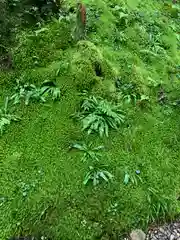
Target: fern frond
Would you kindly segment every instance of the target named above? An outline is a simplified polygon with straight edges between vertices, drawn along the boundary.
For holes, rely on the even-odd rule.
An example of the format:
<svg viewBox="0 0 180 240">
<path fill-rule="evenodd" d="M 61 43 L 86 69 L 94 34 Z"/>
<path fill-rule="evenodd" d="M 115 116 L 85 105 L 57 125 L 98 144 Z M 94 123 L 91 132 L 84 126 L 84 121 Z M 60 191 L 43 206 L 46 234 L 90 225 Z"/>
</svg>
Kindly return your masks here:
<svg viewBox="0 0 180 240">
<path fill-rule="evenodd" d="M 83 130 L 87 130 L 88 134 L 90 134 L 93 132 L 98 132 L 101 137 L 104 135 L 108 137 L 109 133 L 109 128 L 116 129 L 124 122 L 125 118 L 124 113 L 120 108 L 119 106 L 115 105 L 108 101 L 101 98 L 97 98 L 93 96 L 89 97 L 86 97 L 83 102 L 81 106 L 82 112 L 81 112 L 77 115 L 79 120 L 82 122 Z"/>
</svg>

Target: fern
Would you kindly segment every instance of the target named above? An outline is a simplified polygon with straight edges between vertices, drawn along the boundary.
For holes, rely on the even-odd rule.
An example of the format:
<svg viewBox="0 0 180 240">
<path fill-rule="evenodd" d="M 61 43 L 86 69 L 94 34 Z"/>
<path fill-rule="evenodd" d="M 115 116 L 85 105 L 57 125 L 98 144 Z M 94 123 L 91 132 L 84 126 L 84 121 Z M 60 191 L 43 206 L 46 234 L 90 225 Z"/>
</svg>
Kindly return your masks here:
<svg viewBox="0 0 180 240">
<path fill-rule="evenodd" d="M 101 98 L 97 98 L 93 96 L 90 97 L 85 99 L 84 99 L 83 103 L 81 106 L 81 112 L 77 114 L 78 117 L 82 123 L 83 128 L 82 129 L 87 131 L 89 135 L 93 132 L 98 132 L 101 137 L 104 135 L 108 137 L 110 128 L 115 129 L 117 129 L 124 121 L 125 115 L 124 117 L 124 112 L 117 106 L 108 101 Z"/>
<path fill-rule="evenodd" d="M 29 88 L 26 93 L 25 98 L 25 105 L 28 105 L 30 101 L 30 100 L 34 100 L 44 102 L 46 101 L 43 95 L 43 89 L 39 87 L 34 86 L 36 85 L 31 84 L 29 87 Z"/>
<path fill-rule="evenodd" d="M 103 168 L 95 167 L 90 166 L 89 168 L 89 172 L 86 175 L 83 183 L 85 184 L 83 185 L 87 185 L 90 181 L 92 181 L 94 186 L 98 185 L 101 181 L 109 182 L 109 181 L 113 179 L 113 175 L 110 172 Z"/>
<path fill-rule="evenodd" d="M 24 99 L 25 103 L 25 105 L 29 105 L 30 100 L 33 100 L 45 102 L 45 98 L 43 96 L 43 90 L 39 87 L 34 86 L 36 85 L 30 84 L 28 83 L 24 85 L 25 86 L 20 85 L 19 81 L 17 81 L 17 86 L 15 87 L 15 91 L 16 91 L 14 95 L 12 95 L 11 100 L 13 100 L 15 105 L 16 104 L 18 103 L 22 100 L 20 99 Z"/>
<path fill-rule="evenodd" d="M 45 93 L 50 95 L 51 96 L 53 101 L 60 99 L 61 93 L 59 86 L 58 88 L 55 82 L 51 81 L 46 81 L 42 84 L 41 89 L 44 95 Z"/>
<path fill-rule="evenodd" d="M 137 95 L 137 88 L 135 84 L 134 83 L 130 83 L 126 84 L 128 83 L 123 84 L 120 80 L 117 80 L 116 85 L 119 95 L 118 94 L 119 99 L 123 101 L 126 104 L 130 104 L 130 103 L 134 105 L 136 105 L 138 93 Z"/>
<path fill-rule="evenodd" d="M 103 155 L 98 151 L 102 151 L 100 150 L 104 149 L 104 146 L 93 147 L 91 142 L 89 145 L 76 143 L 71 146 L 71 148 L 72 148 L 76 149 L 83 153 L 82 160 L 84 162 L 89 160 L 94 161 L 92 160 L 99 161 L 99 158 Z"/>
<path fill-rule="evenodd" d="M 45 102 L 47 97 L 50 96 L 52 97 L 52 100 L 58 100 L 60 97 L 60 88 L 56 86 L 56 85 L 54 82 L 50 81 L 46 81 L 39 87 L 38 87 L 33 84 L 26 83 L 24 86 L 20 85 L 19 81 L 17 79 L 17 85 L 15 88 L 15 94 L 10 99 L 14 101 L 14 104 L 20 103 L 21 99 L 24 99 L 26 105 L 29 105 L 29 102 L 34 100 L 36 101 Z"/>
<path fill-rule="evenodd" d="M 128 104 L 132 103 L 133 104 L 135 105 L 137 101 L 137 97 L 136 94 L 132 94 L 134 93 L 131 94 L 123 95 L 123 101 Z"/>
</svg>

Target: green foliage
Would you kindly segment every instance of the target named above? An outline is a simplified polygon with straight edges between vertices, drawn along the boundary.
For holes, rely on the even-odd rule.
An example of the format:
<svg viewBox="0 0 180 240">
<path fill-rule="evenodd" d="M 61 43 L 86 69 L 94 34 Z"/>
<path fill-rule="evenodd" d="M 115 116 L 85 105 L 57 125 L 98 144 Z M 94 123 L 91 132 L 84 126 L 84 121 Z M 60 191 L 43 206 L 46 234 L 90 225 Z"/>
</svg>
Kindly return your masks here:
<svg viewBox="0 0 180 240">
<path fill-rule="evenodd" d="M 17 85 L 15 89 L 16 91 L 16 92 L 13 96 L 12 94 L 11 100 L 13 100 L 15 105 L 16 104 L 19 103 L 21 99 L 24 99 L 25 103 L 25 105 L 29 105 L 30 100 L 40 101 L 45 102 L 45 99 L 43 95 L 44 94 L 43 89 L 32 84 L 26 84 L 23 86 L 20 85 L 18 81 L 17 80 Z"/>
<path fill-rule="evenodd" d="M 102 181 L 108 182 L 112 180 L 113 179 L 113 175 L 108 171 L 104 168 L 101 168 L 96 166 L 94 167 L 90 166 L 89 168 L 89 172 L 86 175 L 84 179 L 84 185 L 86 185 L 90 182 L 92 181 L 93 182 L 93 186 L 96 186 L 97 185 Z"/>
<path fill-rule="evenodd" d="M 130 174 L 127 172 L 125 172 L 124 179 L 124 184 L 127 185 L 130 183 L 132 183 L 132 184 L 137 186 L 139 182 L 142 183 L 143 181 L 141 177 L 141 175 L 140 177 L 137 173 L 135 174 Z"/>
<path fill-rule="evenodd" d="M 78 118 L 81 122 L 83 127 L 83 131 L 85 130 L 90 134 L 93 132 L 98 132 L 101 137 L 104 135 L 108 137 L 110 128 L 115 129 L 116 129 L 123 123 L 125 118 L 124 113 L 120 108 L 121 107 L 101 98 L 96 98 L 95 96 L 91 96 L 85 98 L 81 106 L 81 110 L 82 111 L 77 114 L 76 114 Z"/>
<path fill-rule="evenodd" d="M 100 51 L 92 42 L 88 41 L 79 41 L 77 45 L 77 49 L 73 56 L 71 61 L 72 69 L 72 73 L 74 77 L 74 81 L 76 86 L 78 90 L 82 91 L 83 90 L 89 90 L 93 88 L 97 83 L 98 85 L 100 81 L 101 80 L 97 78 L 95 70 L 95 65 L 98 64 L 101 68 L 103 64 L 103 57 Z"/>
<path fill-rule="evenodd" d="M 4 103 L 4 107 L 3 105 L 0 109 L 0 128 L 1 136 L 3 132 L 6 125 L 10 125 L 12 121 L 13 122 L 16 122 L 20 120 L 20 119 L 17 115 L 13 114 L 11 114 L 8 108 L 9 99 L 7 96 Z"/>
<path fill-rule="evenodd" d="M 43 21 L 43 20 L 47 20 L 54 15 L 54 16 L 58 16 L 59 11 L 63 4 L 63 1 L 55 1 L 49 0 L 45 1 L 37 0 L 39 1 L 31 0 L 3 0 L 1 1 L 0 2 L 0 7 L 1 11 L 0 20 L 1 27 L 0 34 L 0 39 L 4 44 L 11 43 L 13 42 L 17 28 L 23 26 L 31 26 L 39 22 L 39 23 Z"/>
<path fill-rule="evenodd" d="M 122 84 L 119 80 L 118 82 L 117 80 L 116 85 L 118 91 L 117 96 L 120 92 L 119 97 L 125 104 L 129 104 L 131 103 L 135 105 L 136 105 L 136 104 L 138 97 L 138 96 L 135 84 L 131 83 L 126 84 Z"/>
<path fill-rule="evenodd" d="M 176 211 L 174 204 L 172 204 L 173 200 L 169 197 L 161 195 L 156 189 L 152 188 L 148 188 L 148 191 L 147 198 L 149 206 L 148 208 L 147 223 L 157 221 L 157 219 L 164 219 L 167 217 L 169 217 L 175 213 Z"/>
<path fill-rule="evenodd" d="M 61 92 L 59 87 L 57 87 L 56 83 L 51 81 L 46 81 L 42 84 L 41 89 L 44 95 L 45 94 L 50 94 L 48 95 L 52 96 L 52 100 L 55 101 L 55 100 L 59 100 L 61 95 Z"/>
<path fill-rule="evenodd" d="M 98 90 L 104 87 L 106 82 L 110 82 L 110 85 L 114 85 L 112 81 L 118 74 L 118 72 L 116 68 L 112 65 L 111 61 L 108 61 L 101 48 L 96 46 L 93 42 L 87 41 L 83 40 L 85 41 L 80 41 L 77 43 L 77 47 L 73 54 L 71 62 L 71 68 L 72 74 L 74 78 L 74 82 L 76 86 L 79 91 L 87 90 L 89 91 L 94 90 Z"/>
<path fill-rule="evenodd" d="M 28 85 L 30 84 L 28 84 L 24 86 L 25 92 L 25 105 L 28 105 L 31 99 L 32 101 L 34 100 L 39 102 L 42 101 L 40 102 L 45 102 L 45 99 L 43 95 L 44 94 L 43 89 L 32 84 Z"/>
<path fill-rule="evenodd" d="M 13 233 L 18 236 L 26 232 L 32 236 L 42 234 L 54 239 L 114 239 L 121 238 L 123 232 L 133 228 L 142 228 L 142 223 L 167 218 L 172 218 L 179 213 L 179 173 L 180 169 L 179 160 L 180 149 L 179 126 L 180 117 L 178 108 L 170 105 L 159 104 L 159 92 L 162 87 L 169 103 L 178 103 L 180 86 L 178 77 L 179 55 L 179 24 L 176 10 L 174 11 L 170 5 L 166 10 L 164 1 L 102 0 L 81 0 L 86 4 L 88 16 L 87 29 L 87 41 L 80 41 L 75 45 L 72 36 L 73 21 L 76 17 L 74 13 L 75 1 L 68 0 L 69 5 L 66 13 L 62 11 L 59 19 L 53 19 L 46 23 L 39 20 L 38 26 L 26 29 L 22 32 L 17 26 L 16 47 L 11 46 L 14 63 L 14 70 L 0 73 L 0 80 L 3 85 L 0 89 L 0 99 L 13 93 L 12 87 L 16 79 L 20 79 L 22 88 L 28 83 L 40 89 L 44 80 L 56 80 L 63 95 L 60 104 L 32 104 L 26 109 L 22 103 L 13 107 L 18 107 L 18 112 L 22 112 L 24 116 L 22 124 L 12 124 L 10 131 L 0 139 L 0 157 L 1 161 L 0 174 L 1 193 L 0 198 L 1 213 L 0 218 L 0 238 L 5 239 Z M 80 130 L 78 124 L 73 124 L 71 116 L 80 100 L 79 91 L 87 89 L 90 96 L 102 96 L 109 101 L 96 97 L 98 104 L 92 110 L 92 114 L 107 118 L 107 114 L 97 109 L 100 101 L 105 101 L 114 106 L 110 101 L 121 95 L 119 100 L 128 116 L 124 130 L 111 135 L 107 138 L 100 139 L 96 134 L 84 135 Z M 85 174 L 85 166 L 91 166 L 85 180 L 85 184 L 111 181 L 111 175 L 106 173 L 112 170 L 117 179 L 110 186 L 103 184 L 98 189 L 87 188 L 82 190 L 82 179 Z M 97 156 L 96 151 L 91 156 L 95 155 L 99 160 L 91 160 L 90 156 L 88 162 L 84 163 L 79 160 L 87 153 L 100 145 L 104 145 L 108 149 L 107 156 Z M 79 154 L 67 154 L 67 148 L 72 139 L 75 143 L 79 141 L 86 142 L 94 142 L 92 147 L 77 146 Z M 58 98 L 60 92 L 55 90 L 54 86 L 50 85 L 42 96 L 47 100 L 53 97 L 53 91 Z M 39 10 L 30 8 L 27 16 L 33 19 L 39 16 Z M 151 107 L 147 110 L 132 106 L 123 102 L 129 102 Z M 137 175 L 129 170 L 124 174 L 125 168 L 130 169 L 140 169 L 142 174 Z M 118 78 L 123 82 L 119 89 L 113 89 Z M 148 190 L 149 186 L 156 186 L 156 196 Z M 85 118 L 90 114 L 88 110 L 80 109 L 79 115 L 83 112 Z M 9 25 L 8 18 L 2 14 L 0 19 Z M 2 120 L 3 129 L 8 126 L 9 120 Z M 100 166 L 101 160 L 111 168 Z M 108 211 L 110 206 L 116 206 L 114 211 Z M 9 35 L 9 26 L 5 30 Z M 36 100 L 30 97 L 29 102 Z M 20 100 L 24 101 L 24 93 Z M 18 5 L 13 9 L 18 11 Z M 112 89 L 107 94 L 106 89 Z M 124 86 L 129 83 L 133 86 Z M 18 25 L 17 21 L 12 23 Z"/>
<path fill-rule="evenodd" d="M 150 105 L 150 100 L 149 96 L 143 95 L 141 95 L 139 100 L 138 101 L 138 105 L 143 108 L 151 106 Z"/>
<path fill-rule="evenodd" d="M 71 147 L 78 150 L 83 153 L 82 161 L 85 162 L 90 160 L 91 161 L 99 161 L 99 158 L 103 155 L 98 151 L 100 151 L 105 148 L 104 147 L 104 146 L 93 147 L 93 144 L 91 143 L 88 145 L 87 146 L 84 142 L 84 144 L 74 143 Z"/>
<path fill-rule="evenodd" d="M 37 87 L 33 84 L 25 84 L 24 86 L 20 85 L 20 81 L 18 80 L 17 79 L 17 84 L 15 88 L 16 93 L 12 95 L 11 100 L 13 100 L 15 105 L 16 104 L 19 103 L 21 99 L 24 99 L 25 103 L 25 105 L 29 105 L 29 103 L 32 99 L 32 101 L 45 102 L 47 97 L 48 96 L 50 95 L 53 101 L 54 100 L 58 100 L 60 97 L 60 89 L 56 86 L 55 82 L 50 81 L 46 81 L 40 86 L 42 87 Z"/>
<path fill-rule="evenodd" d="M 70 22 L 65 20 L 59 21 L 55 19 L 51 22 L 45 25 L 43 24 L 35 30 L 33 29 L 29 29 L 23 32 L 17 36 L 18 45 L 13 49 L 14 62 L 18 69 L 27 71 L 27 69 L 31 69 L 35 67 L 44 67 L 46 70 L 47 64 L 53 63 L 64 60 L 63 56 L 63 50 L 67 49 L 69 46 L 73 45 L 70 26 Z"/>
<path fill-rule="evenodd" d="M 133 103 L 135 105 L 137 101 L 137 96 L 134 94 L 130 94 L 128 95 L 124 95 L 123 98 L 124 102 L 128 104 L 131 103 Z"/>
</svg>

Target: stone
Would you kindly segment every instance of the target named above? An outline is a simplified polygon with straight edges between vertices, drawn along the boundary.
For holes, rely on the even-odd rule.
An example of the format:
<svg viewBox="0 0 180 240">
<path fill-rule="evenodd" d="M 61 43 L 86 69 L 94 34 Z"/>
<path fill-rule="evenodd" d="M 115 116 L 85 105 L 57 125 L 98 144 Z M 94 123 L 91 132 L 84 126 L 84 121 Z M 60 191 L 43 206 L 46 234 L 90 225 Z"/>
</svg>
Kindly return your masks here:
<svg viewBox="0 0 180 240">
<path fill-rule="evenodd" d="M 143 230 L 138 230 L 138 229 L 131 232 L 130 237 L 128 240 L 180 240 L 180 220 L 176 220 L 176 222 L 167 223 L 163 225 L 159 226 L 154 226 L 153 228 L 149 229 L 146 235 L 141 231 Z"/>
<path fill-rule="evenodd" d="M 146 239 L 146 235 L 142 230 L 138 229 L 134 230 L 133 230 L 130 235 L 131 239 L 132 240 L 145 240 Z"/>
<path fill-rule="evenodd" d="M 173 234 L 172 235 L 171 233 L 170 240 L 174 240 L 175 238 Z"/>
<path fill-rule="evenodd" d="M 161 227 L 160 226 L 159 230 L 161 233 L 166 234 L 165 230 Z"/>
</svg>

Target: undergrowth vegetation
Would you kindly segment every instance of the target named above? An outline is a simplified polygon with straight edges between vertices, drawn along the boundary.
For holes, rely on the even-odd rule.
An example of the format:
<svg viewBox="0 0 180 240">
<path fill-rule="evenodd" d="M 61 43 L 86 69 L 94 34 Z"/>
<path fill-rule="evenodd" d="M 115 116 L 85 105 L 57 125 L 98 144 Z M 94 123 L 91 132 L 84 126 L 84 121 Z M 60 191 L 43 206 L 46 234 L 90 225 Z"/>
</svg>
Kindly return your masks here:
<svg viewBox="0 0 180 240">
<path fill-rule="evenodd" d="M 49 10 L 41 7 L 27 9 L 27 15 L 37 19 L 31 28 L 21 29 L 17 25 L 16 40 L 12 46 L 0 46 L 3 58 L 0 59 L 0 170 L 0 238 L 4 240 L 8 237 L 22 235 L 43 236 L 53 240 L 66 239 L 121 239 L 131 228 L 141 228 L 145 230 L 149 224 L 171 220 L 179 216 L 180 206 L 179 202 L 180 196 L 179 182 L 180 160 L 179 110 L 180 100 L 180 46 L 179 27 L 180 5 L 170 1 L 98 0 L 84 0 L 87 17 L 82 27 L 77 24 L 80 16 L 75 1 L 69 0 L 65 2 L 60 0 L 61 11 L 51 15 L 52 5 Z M 21 6 L 21 1 L 11 1 L 11 6 L 4 5 L 4 16 L 10 7 L 15 12 Z"/>
<path fill-rule="evenodd" d="M 118 105 L 114 105 L 107 101 L 108 100 L 98 99 L 94 96 L 90 97 L 92 96 L 89 97 L 84 99 L 84 100 L 81 106 L 81 111 L 79 112 L 75 115 L 82 123 L 82 131 L 87 130 L 89 136 L 93 131 L 98 132 L 101 138 L 104 135 L 109 136 L 109 128 L 116 129 L 117 131 L 118 126 L 122 124 L 124 121 L 124 114 L 122 110 L 121 111 Z"/>
</svg>

